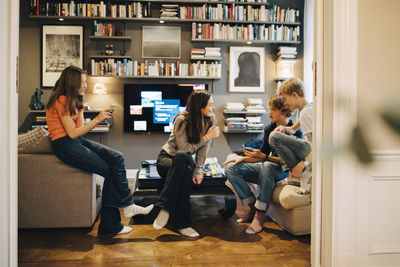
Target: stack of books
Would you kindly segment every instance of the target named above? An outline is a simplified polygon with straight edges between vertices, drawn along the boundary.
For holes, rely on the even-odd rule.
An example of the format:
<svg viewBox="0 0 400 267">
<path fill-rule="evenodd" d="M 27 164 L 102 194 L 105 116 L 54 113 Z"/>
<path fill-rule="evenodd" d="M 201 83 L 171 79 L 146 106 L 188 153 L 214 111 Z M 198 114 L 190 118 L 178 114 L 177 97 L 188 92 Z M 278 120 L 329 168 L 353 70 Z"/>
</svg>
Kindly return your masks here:
<svg viewBox="0 0 400 267">
<path fill-rule="evenodd" d="M 282 46 L 278 47 L 278 60 L 283 59 L 296 59 L 297 52 L 297 48 L 295 47 Z"/>
<path fill-rule="evenodd" d="M 36 120 L 32 123 L 32 129 L 35 129 L 37 127 L 44 127 L 42 128 L 47 129 L 47 123 L 46 116 L 36 116 Z"/>
<path fill-rule="evenodd" d="M 296 61 L 297 49 L 296 47 L 292 47 L 282 46 L 278 48 L 278 54 L 277 52 L 278 59 L 275 63 L 276 67 L 276 79 L 283 81 L 284 80 L 289 78 L 294 77 L 294 73 L 295 65 Z M 280 82 L 278 82 L 278 87 L 280 86 Z"/>
<path fill-rule="evenodd" d="M 169 18 L 167 19 L 174 18 L 178 18 L 179 14 L 179 6 L 174 4 L 162 4 L 162 5 L 160 13 L 160 18 Z"/>
<path fill-rule="evenodd" d="M 248 126 L 247 120 L 246 118 L 240 117 L 229 117 L 225 119 L 225 131 L 243 131 L 247 130 L 247 124 Z"/>
<path fill-rule="evenodd" d="M 247 121 L 247 130 L 252 131 L 262 131 L 264 128 L 264 123 L 261 122 L 261 114 L 265 114 L 267 112 L 266 111 L 261 98 L 249 98 L 248 101 L 246 108 L 247 113 L 246 117 Z"/>
<path fill-rule="evenodd" d="M 191 51 L 191 59 L 204 59 L 205 57 L 205 49 L 199 48 L 192 48 Z"/>
<path fill-rule="evenodd" d="M 220 58 L 221 56 L 221 48 L 219 47 L 205 47 L 205 57 L 208 58 Z"/>
<path fill-rule="evenodd" d="M 226 113 L 233 112 L 244 111 L 245 109 L 245 107 L 243 103 L 232 102 L 228 102 L 225 106 L 224 108 L 224 112 Z"/>
<path fill-rule="evenodd" d="M 262 99 L 260 98 L 249 98 L 248 100 L 248 104 L 246 107 L 246 111 L 250 113 L 261 114 L 266 113 L 265 107 L 263 106 Z"/>
</svg>

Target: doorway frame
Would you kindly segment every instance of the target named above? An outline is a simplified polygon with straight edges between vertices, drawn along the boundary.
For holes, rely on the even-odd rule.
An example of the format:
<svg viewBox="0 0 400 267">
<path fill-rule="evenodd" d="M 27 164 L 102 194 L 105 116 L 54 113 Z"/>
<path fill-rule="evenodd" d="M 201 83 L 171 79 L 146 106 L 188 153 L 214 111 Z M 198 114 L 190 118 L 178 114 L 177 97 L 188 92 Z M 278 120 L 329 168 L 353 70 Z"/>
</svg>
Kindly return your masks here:
<svg viewBox="0 0 400 267">
<path fill-rule="evenodd" d="M 315 29 L 314 74 L 315 79 L 314 98 L 314 123 L 313 148 L 313 177 L 317 177 L 313 182 L 312 211 L 311 266 L 354 266 L 356 255 L 356 217 L 354 213 L 356 206 L 356 172 L 357 164 L 353 156 L 346 152 L 328 159 L 322 154 L 323 149 L 341 146 L 349 140 L 353 128 L 357 122 L 357 84 L 358 22 L 358 0 L 316 0 L 314 4 Z"/>
</svg>

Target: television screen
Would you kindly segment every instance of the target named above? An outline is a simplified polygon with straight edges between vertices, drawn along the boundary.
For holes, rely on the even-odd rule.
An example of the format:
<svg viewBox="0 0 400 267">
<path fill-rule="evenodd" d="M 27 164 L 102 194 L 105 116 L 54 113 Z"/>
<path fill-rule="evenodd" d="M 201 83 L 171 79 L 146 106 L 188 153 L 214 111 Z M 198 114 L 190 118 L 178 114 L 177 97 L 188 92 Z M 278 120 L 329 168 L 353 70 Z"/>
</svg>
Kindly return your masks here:
<svg viewBox="0 0 400 267">
<path fill-rule="evenodd" d="M 187 100 L 192 91 L 202 89 L 207 91 L 207 84 L 124 84 L 124 132 L 161 132 L 168 133 L 172 131 L 173 121 L 176 115 L 180 112 L 185 110 Z"/>
</svg>

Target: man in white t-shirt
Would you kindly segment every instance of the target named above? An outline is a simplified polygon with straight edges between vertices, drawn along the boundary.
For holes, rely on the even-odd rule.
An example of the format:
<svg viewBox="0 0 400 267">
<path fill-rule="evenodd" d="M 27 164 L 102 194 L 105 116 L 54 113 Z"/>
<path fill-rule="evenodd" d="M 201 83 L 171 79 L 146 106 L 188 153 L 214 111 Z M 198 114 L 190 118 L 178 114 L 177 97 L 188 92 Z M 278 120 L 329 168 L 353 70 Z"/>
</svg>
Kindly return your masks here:
<svg viewBox="0 0 400 267">
<path fill-rule="evenodd" d="M 281 84 L 279 91 L 286 104 L 292 111 L 296 109 L 300 109 L 299 119 L 291 126 L 284 127 L 282 126 L 277 127 L 274 132 L 269 135 L 269 142 L 271 146 L 278 154 L 281 160 L 283 170 L 287 171 L 291 171 L 289 180 L 295 181 L 300 184 L 303 193 L 307 193 L 310 188 L 311 174 L 311 170 L 306 168 L 305 159 L 311 151 L 313 114 L 313 105 L 307 102 L 304 96 L 304 86 L 302 81 L 297 78 L 290 78 Z M 301 126 L 305 140 L 297 138 L 291 135 L 293 133 Z"/>
</svg>

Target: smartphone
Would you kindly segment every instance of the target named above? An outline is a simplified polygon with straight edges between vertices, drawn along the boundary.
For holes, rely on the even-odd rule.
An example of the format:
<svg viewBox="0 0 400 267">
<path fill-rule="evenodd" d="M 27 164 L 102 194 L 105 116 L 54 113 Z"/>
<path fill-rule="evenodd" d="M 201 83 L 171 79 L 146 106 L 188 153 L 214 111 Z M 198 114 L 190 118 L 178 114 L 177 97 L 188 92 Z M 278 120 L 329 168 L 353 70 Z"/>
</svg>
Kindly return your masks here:
<svg viewBox="0 0 400 267">
<path fill-rule="evenodd" d="M 245 147 L 244 145 L 243 149 L 246 150 L 253 151 L 253 148 L 249 147 Z"/>
</svg>

